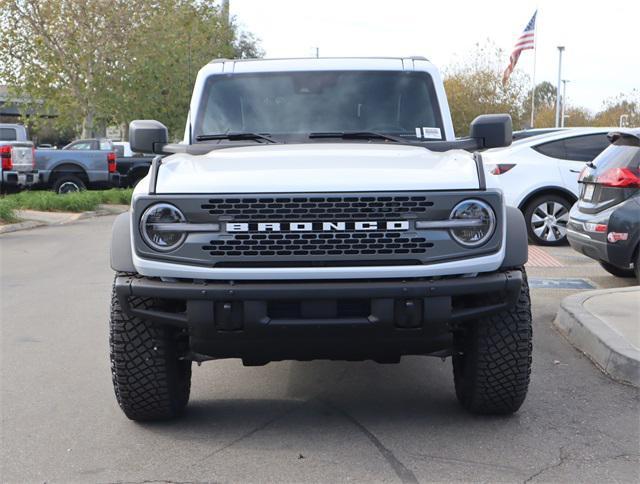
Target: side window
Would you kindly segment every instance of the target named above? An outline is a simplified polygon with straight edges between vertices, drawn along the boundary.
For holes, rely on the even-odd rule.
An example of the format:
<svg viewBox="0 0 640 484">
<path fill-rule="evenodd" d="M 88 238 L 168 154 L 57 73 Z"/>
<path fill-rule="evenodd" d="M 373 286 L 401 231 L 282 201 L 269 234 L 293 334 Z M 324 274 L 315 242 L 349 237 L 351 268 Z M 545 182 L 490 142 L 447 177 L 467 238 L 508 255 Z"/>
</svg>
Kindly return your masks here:
<svg viewBox="0 0 640 484">
<path fill-rule="evenodd" d="M 0 128 L 0 140 L 5 141 L 13 141 L 17 140 L 17 130 L 14 128 Z"/>
<path fill-rule="evenodd" d="M 544 155 L 554 158 L 561 159 L 565 159 L 567 158 L 565 146 L 565 140 L 559 140 L 537 145 L 532 148 Z"/>
<path fill-rule="evenodd" d="M 87 141 L 88 142 L 81 142 L 75 143 L 69 146 L 68 149 L 71 150 L 91 150 L 91 142 Z"/>
<path fill-rule="evenodd" d="M 101 142 L 100 140 L 99 149 L 101 151 L 110 151 L 112 150 L 111 143 L 108 141 L 102 140 Z"/>
<path fill-rule="evenodd" d="M 565 143 L 567 154 L 566 159 L 574 161 L 578 161 L 589 162 L 594 160 L 609 144 L 606 134 L 598 134 L 596 135 L 591 135 L 575 137 L 566 139 Z"/>
</svg>

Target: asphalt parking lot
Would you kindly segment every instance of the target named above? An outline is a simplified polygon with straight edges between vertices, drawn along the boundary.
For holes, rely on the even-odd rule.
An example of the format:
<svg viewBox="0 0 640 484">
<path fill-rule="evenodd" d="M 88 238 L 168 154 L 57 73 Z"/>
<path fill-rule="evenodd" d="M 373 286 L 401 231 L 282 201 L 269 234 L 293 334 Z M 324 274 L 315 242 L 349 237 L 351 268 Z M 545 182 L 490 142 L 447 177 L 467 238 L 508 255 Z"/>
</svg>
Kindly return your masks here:
<svg viewBox="0 0 640 484">
<path fill-rule="evenodd" d="M 472 417 L 461 410 L 454 397 L 450 361 L 416 357 L 405 358 L 400 365 L 332 362 L 286 362 L 248 369 L 235 360 L 208 363 L 194 369 L 191 402 L 185 418 L 173 422 L 141 425 L 127 420 L 117 407 L 111 386 L 108 355 L 108 305 L 113 277 L 107 261 L 112 216 L 79 221 L 73 224 L 12 233 L 1 236 L 1 342 L 2 482 L 297 482 L 372 481 L 379 482 L 474 481 L 637 482 L 640 463 L 639 390 L 612 381 L 569 345 L 551 326 L 561 299 L 576 289 L 560 289 L 562 280 L 579 280 L 598 288 L 632 285 L 633 281 L 617 279 L 565 246 L 536 253 L 528 272 L 534 283 L 534 363 L 530 393 L 519 414 L 505 418 Z"/>
</svg>

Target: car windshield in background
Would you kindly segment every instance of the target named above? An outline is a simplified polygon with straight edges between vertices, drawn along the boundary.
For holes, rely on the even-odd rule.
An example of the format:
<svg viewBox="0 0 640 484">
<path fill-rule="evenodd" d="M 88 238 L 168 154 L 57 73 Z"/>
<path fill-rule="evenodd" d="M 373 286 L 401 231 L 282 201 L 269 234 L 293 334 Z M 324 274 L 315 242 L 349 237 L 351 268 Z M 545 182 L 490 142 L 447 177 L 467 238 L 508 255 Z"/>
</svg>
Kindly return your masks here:
<svg viewBox="0 0 640 484">
<path fill-rule="evenodd" d="M 427 139 L 438 140 L 443 138 L 442 122 L 432 78 L 425 72 L 347 71 L 307 71 L 301 72 L 275 72 L 211 76 L 206 83 L 198 116 L 194 128 L 194 137 L 227 133 L 300 134 L 338 132 L 375 132 L 416 139 L 417 134 L 428 133 Z"/>
</svg>

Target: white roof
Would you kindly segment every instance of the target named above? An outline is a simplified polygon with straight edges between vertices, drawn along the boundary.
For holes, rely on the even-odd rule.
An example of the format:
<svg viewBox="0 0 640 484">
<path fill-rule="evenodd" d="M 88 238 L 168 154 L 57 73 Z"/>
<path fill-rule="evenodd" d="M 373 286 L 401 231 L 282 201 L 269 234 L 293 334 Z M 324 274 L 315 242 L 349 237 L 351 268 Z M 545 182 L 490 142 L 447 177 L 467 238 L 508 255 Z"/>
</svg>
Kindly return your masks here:
<svg viewBox="0 0 640 484">
<path fill-rule="evenodd" d="M 234 60 L 224 59 L 216 59 L 202 68 L 201 73 L 231 73 L 264 72 L 325 70 L 412 70 L 429 71 L 435 68 L 425 57 L 322 57 L 320 58 L 290 58 L 258 59 L 238 59 Z"/>
</svg>

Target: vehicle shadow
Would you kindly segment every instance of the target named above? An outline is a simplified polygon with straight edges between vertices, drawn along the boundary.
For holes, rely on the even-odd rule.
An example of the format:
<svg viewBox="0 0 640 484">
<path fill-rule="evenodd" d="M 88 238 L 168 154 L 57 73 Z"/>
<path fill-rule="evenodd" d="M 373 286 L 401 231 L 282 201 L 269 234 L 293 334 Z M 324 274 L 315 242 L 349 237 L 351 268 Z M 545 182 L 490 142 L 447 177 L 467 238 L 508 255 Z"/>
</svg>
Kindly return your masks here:
<svg viewBox="0 0 640 484">
<path fill-rule="evenodd" d="M 397 365 L 384 365 L 371 362 L 337 362 L 321 361 L 288 363 L 286 389 L 276 396 L 270 395 L 263 398 L 230 398 L 196 399 L 191 401 L 184 415 L 179 419 L 166 422 L 143 424 L 146 429 L 186 440 L 203 439 L 240 432 L 243 438 L 277 423 L 279 431 L 285 439 L 287 432 L 298 433 L 298 427 L 322 423 L 328 416 L 356 424 L 362 419 L 367 425 L 392 424 L 398 429 L 420 426 L 443 426 L 455 422 L 456 426 L 473 423 L 477 418 L 465 412 L 459 405 L 455 397 L 450 360 L 443 363 L 433 358 L 409 357 Z M 245 368 L 246 373 L 260 372 L 260 377 L 267 376 L 274 381 L 282 377 L 284 372 L 273 374 L 264 368 Z M 488 418 L 484 417 L 482 421 L 503 421 L 504 417 Z"/>
</svg>

